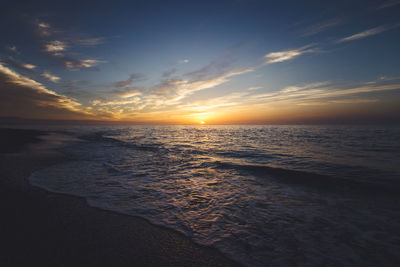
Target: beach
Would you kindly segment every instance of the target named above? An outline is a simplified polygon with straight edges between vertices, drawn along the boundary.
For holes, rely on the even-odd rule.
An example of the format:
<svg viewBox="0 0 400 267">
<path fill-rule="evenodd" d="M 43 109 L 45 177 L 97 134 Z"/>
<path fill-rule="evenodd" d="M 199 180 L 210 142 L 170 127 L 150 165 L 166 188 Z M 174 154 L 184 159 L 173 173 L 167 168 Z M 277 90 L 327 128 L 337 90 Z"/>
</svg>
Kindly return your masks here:
<svg viewBox="0 0 400 267">
<path fill-rule="evenodd" d="M 0 223 L 0 266 L 7 266 L 240 266 L 235 262 L 229 259 L 216 249 L 195 244 L 187 237 L 177 232 L 163 227 L 155 226 L 143 219 L 89 207 L 84 199 L 67 195 L 51 193 L 39 188 L 31 186 L 27 179 L 33 172 L 58 163 L 66 162 L 70 159 L 55 149 L 60 142 L 39 141 L 41 137 L 48 133 L 40 131 L 0 129 L 3 140 L 9 140 L 0 149 L 0 207 L 2 213 Z"/>
</svg>

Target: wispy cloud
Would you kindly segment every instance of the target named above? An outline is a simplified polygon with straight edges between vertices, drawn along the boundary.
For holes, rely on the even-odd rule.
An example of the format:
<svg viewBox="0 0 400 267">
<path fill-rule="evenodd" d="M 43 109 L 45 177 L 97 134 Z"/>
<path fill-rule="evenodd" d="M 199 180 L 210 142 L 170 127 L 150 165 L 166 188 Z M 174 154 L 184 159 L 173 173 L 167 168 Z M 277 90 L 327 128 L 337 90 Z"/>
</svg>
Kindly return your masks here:
<svg viewBox="0 0 400 267">
<path fill-rule="evenodd" d="M 303 29 L 302 35 L 305 36 L 310 36 L 318 34 L 331 28 L 341 24 L 345 21 L 344 20 L 340 18 L 336 18 L 328 20 L 312 25 L 304 30 Z"/>
<path fill-rule="evenodd" d="M 48 89 L 42 84 L 25 76 L 21 75 L 5 66 L 0 61 L 0 84 L 3 84 L 0 88 L 0 113 L 4 116 L 17 116 L 34 118 L 36 117 L 57 119 L 74 118 L 87 118 L 90 116 L 90 112 L 83 107 L 76 100 L 72 99 Z"/>
<path fill-rule="evenodd" d="M 238 92 L 203 101 L 190 102 L 179 106 L 180 109 L 196 112 L 210 112 L 225 107 L 230 107 L 235 106 L 236 108 L 257 105 L 281 105 L 283 104 L 292 106 L 296 105 L 301 106 L 317 106 L 341 104 L 361 104 L 374 103 L 379 101 L 377 97 L 372 97 L 368 94 L 379 92 L 396 90 L 400 90 L 400 83 L 384 84 L 365 86 L 361 84 L 357 86 L 335 85 L 327 81 L 325 82 L 317 82 L 306 84 L 288 86 L 280 90 L 274 92 L 260 93 L 255 94 L 250 91 Z"/>
<path fill-rule="evenodd" d="M 65 67 L 70 70 L 76 70 L 84 68 L 92 68 L 96 66 L 101 63 L 104 63 L 104 61 L 102 61 L 94 59 L 86 59 L 80 60 L 70 59 L 66 59 L 64 63 L 65 63 Z"/>
<path fill-rule="evenodd" d="M 14 53 L 20 54 L 19 53 L 19 52 L 16 46 L 8 46 L 7 49 L 8 50 Z"/>
<path fill-rule="evenodd" d="M 286 50 L 282 51 L 274 52 L 269 53 L 264 56 L 264 64 L 269 64 L 278 63 L 286 61 L 291 60 L 301 55 L 308 53 L 312 53 L 316 51 L 317 50 L 310 48 L 314 45 L 309 45 L 296 49 Z"/>
<path fill-rule="evenodd" d="M 205 114 L 204 112 L 208 112 L 212 110 L 239 105 L 242 101 L 249 93 L 243 92 L 234 92 L 222 96 L 201 101 L 197 101 L 188 103 L 183 105 L 179 105 L 179 108 L 187 111 L 191 111 L 196 112 L 188 115 L 198 115 L 202 113 Z"/>
<path fill-rule="evenodd" d="M 184 99 L 196 92 L 216 87 L 225 83 L 229 82 L 230 78 L 236 76 L 251 72 L 255 69 L 251 68 L 246 68 L 248 69 L 234 70 L 227 71 L 216 75 L 210 78 L 197 80 L 193 79 L 170 79 L 162 81 L 160 84 L 146 90 L 133 89 L 115 90 L 114 94 L 116 98 L 112 99 L 98 98 L 91 103 L 95 106 L 121 106 L 128 105 L 128 109 L 138 111 L 146 108 L 147 111 L 163 109 L 181 104 Z"/>
<path fill-rule="evenodd" d="M 45 72 L 41 74 L 41 76 L 55 83 L 59 82 L 61 79 L 61 78 L 48 72 Z"/>
<path fill-rule="evenodd" d="M 40 37 L 44 47 L 44 51 L 50 54 L 56 58 L 64 67 L 70 70 L 77 70 L 82 69 L 93 70 L 98 71 L 99 69 L 95 67 L 101 63 L 105 63 L 106 62 L 95 59 L 88 58 L 84 59 L 75 59 L 73 55 L 76 55 L 72 49 L 76 46 L 92 46 L 97 45 L 103 43 L 105 39 L 104 37 L 88 38 L 82 38 L 82 34 L 78 34 L 64 31 L 56 30 L 47 22 L 40 21 L 36 22 L 36 26 L 39 32 Z M 51 35 L 53 40 L 48 40 Z"/>
<path fill-rule="evenodd" d="M 372 103 L 380 101 L 377 99 L 341 99 L 339 100 L 333 100 L 329 101 L 330 103 L 345 104 L 351 104 L 368 103 Z"/>
<path fill-rule="evenodd" d="M 37 22 L 37 24 L 36 25 L 40 35 L 45 36 L 51 36 L 49 35 L 53 34 L 53 29 L 52 29 L 50 24 L 45 22 Z"/>
<path fill-rule="evenodd" d="M 394 27 L 398 27 L 396 26 L 380 26 L 378 27 L 372 28 L 361 32 L 356 34 L 351 35 L 347 37 L 341 39 L 337 41 L 337 43 L 341 43 L 345 42 L 352 41 L 365 38 L 371 36 L 376 35 L 391 29 Z"/>
<path fill-rule="evenodd" d="M 400 3 L 400 1 L 396 0 L 388 0 L 390 1 L 385 1 L 380 5 L 379 5 L 377 9 L 382 9 L 390 7 L 397 5 L 399 5 Z"/>
<path fill-rule="evenodd" d="M 27 69 L 30 69 L 31 70 L 36 68 L 36 66 L 32 64 L 23 64 L 22 66 Z"/>
<path fill-rule="evenodd" d="M 27 70 L 33 71 L 36 67 L 35 65 L 26 63 L 20 62 L 16 60 L 12 57 L 9 57 L 6 61 L 7 65 L 11 66 L 12 67 Z"/>
<path fill-rule="evenodd" d="M 258 90 L 264 88 L 262 86 L 259 86 L 255 87 L 251 87 L 247 88 L 247 90 L 252 91 Z"/>
<path fill-rule="evenodd" d="M 87 46 L 93 46 L 98 45 L 103 43 L 105 39 L 104 37 L 97 37 L 99 38 L 95 38 L 77 39 L 73 40 L 74 43 L 78 45 Z"/>
<path fill-rule="evenodd" d="M 378 80 L 379 81 L 387 81 L 400 80 L 400 76 L 389 77 L 385 76 L 380 76 Z"/>
<path fill-rule="evenodd" d="M 168 78 L 172 75 L 177 72 L 177 69 L 175 68 L 173 68 L 169 70 L 163 72 L 162 77 L 164 78 Z"/>
<path fill-rule="evenodd" d="M 335 85 L 329 82 L 316 82 L 318 83 L 313 83 L 301 85 L 288 86 L 278 91 L 264 94 L 258 94 L 249 96 L 248 100 L 265 103 L 277 103 L 283 101 L 290 101 L 291 103 L 305 105 L 313 105 L 325 103 L 350 103 L 350 100 L 347 100 L 346 97 L 379 92 L 396 90 L 400 90 L 400 83 L 376 84 L 367 85 L 363 84 L 353 86 Z M 352 100 L 351 103 L 368 103 L 372 101 L 366 101 L 363 97 L 362 101 L 356 101 Z"/>
<path fill-rule="evenodd" d="M 49 52 L 50 53 L 55 53 L 59 52 L 64 51 L 67 49 L 67 44 L 65 42 L 57 40 L 52 40 L 54 41 L 51 41 L 46 44 L 45 45 L 45 51 Z"/>
<path fill-rule="evenodd" d="M 189 63 L 190 61 L 187 59 L 182 59 L 184 60 L 179 60 L 178 63 L 181 64 Z"/>
<path fill-rule="evenodd" d="M 117 90 L 112 91 L 112 95 L 113 94 L 121 98 L 128 98 L 136 96 L 142 95 L 142 91 L 138 89 L 134 88 L 126 88 L 122 90 L 117 89 Z"/>
<path fill-rule="evenodd" d="M 92 105 L 97 106 L 118 106 L 131 104 L 135 104 L 140 103 L 141 99 L 142 98 L 136 97 L 133 98 L 124 100 L 117 100 L 105 101 L 101 99 L 99 99 L 92 101 Z"/>
<path fill-rule="evenodd" d="M 176 101 L 180 100 L 198 91 L 216 87 L 225 83 L 229 81 L 229 78 L 247 73 L 254 71 L 254 68 L 246 68 L 248 69 L 236 70 L 231 70 L 220 74 L 208 79 L 202 80 L 170 80 L 165 84 L 158 89 L 157 89 L 152 92 L 157 93 L 162 93 L 172 97 L 173 100 Z"/>
<path fill-rule="evenodd" d="M 307 90 L 312 89 L 319 88 L 330 84 L 330 82 L 326 81 L 322 82 L 317 82 L 301 85 L 296 85 L 288 86 L 280 90 L 281 93 L 291 93 L 299 91 Z"/>
<path fill-rule="evenodd" d="M 115 83 L 115 86 L 118 87 L 125 87 L 131 85 L 133 82 L 142 81 L 145 79 L 145 75 L 138 73 L 132 73 L 127 80 L 119 81 Z"/>
<path fill-rule="evenodd" d="M 197 70 L 184 74 L 184 76 L 192 80 L 202 80 L 207 79 L 216 75 L 216 73 L 221 73 L 227 71 L 231 66 L 233 61 L 231 59 L 227 58 L 219 58 L 217 59 L 210 62 L 210 63 L 203 67 Z"/>
</svg>

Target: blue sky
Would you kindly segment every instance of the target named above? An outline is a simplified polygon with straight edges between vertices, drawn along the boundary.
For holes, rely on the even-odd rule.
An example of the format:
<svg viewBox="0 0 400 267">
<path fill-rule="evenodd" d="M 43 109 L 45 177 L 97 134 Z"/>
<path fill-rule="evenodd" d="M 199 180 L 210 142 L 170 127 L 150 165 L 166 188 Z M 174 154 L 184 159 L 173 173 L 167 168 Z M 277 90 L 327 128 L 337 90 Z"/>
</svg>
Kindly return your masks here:
<svg viewBox="0 0 400 267">
<path fill-rule="evenodd" d="M 2 4 L 0 29 L 2 36 L 0 43 L 0 81 L 2 101 L 1 116 L 54 119 L 90 119 L 158 123 L 253 123 L 318 122 L 345 121 L 349 118 L 353 121 L 395 121 L 399 118 L 400 60 L 400 18 L 400 1 L 286 1 L 229 1 L 67 1 L 63 2 L 13 1 Z"/>
</svg>

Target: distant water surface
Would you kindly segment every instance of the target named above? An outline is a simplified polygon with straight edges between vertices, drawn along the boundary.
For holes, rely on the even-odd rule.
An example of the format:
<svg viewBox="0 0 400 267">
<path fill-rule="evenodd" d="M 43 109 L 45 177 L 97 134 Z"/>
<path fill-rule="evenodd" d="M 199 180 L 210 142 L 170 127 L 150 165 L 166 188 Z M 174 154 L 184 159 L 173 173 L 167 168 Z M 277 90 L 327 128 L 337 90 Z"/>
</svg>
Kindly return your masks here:
<svg viewBox="0 0 400 267">
<path fill-rule="evenodd" d="M 263 266 L 267 265 L 286 266 L 291 264 L 306 265 L 395 265 L 400 262 L 398 252 L 400 248 L 400 199 L 396 194 L 400 181 L 400 127 L 294 126 L 109 126 L 105 127 L 79 127 L 62 129 L 83 136 L 83 141 L 65 146 L 61 149 L 75 160 L 35 172 L 30 178 L 31 183 L 51 191 L 71 194 L 85 197 L 90 205 L 127 214 L 143 217 L 156 224 L 169 227 L 183 233 L 199 243 L 216 247 L 232 258 L 249 266 Z M 312 183 L 308 182 L 308 177 L 313 177 Z M 385 194 L 387 188 L 391 189 L 391 193 Z M 369 190 L 363 192 L 365 184 Z"/>
</svg>

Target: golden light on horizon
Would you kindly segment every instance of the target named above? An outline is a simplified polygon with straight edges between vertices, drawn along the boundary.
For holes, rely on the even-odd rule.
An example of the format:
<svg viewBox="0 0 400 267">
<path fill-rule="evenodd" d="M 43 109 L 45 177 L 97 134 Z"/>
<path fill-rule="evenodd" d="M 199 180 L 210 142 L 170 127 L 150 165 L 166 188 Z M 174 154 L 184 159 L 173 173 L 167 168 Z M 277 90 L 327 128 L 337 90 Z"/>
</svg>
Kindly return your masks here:
<svg viewBox="0 0 400 267">
<path fill-rule="evenodd" d="M 201 121 L 200 124 L 205 124 L 205 122 L 203 121 Z"/>
</svg>

